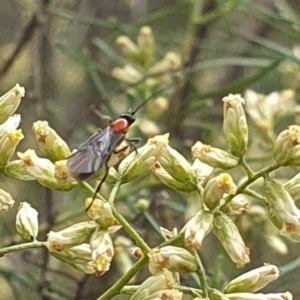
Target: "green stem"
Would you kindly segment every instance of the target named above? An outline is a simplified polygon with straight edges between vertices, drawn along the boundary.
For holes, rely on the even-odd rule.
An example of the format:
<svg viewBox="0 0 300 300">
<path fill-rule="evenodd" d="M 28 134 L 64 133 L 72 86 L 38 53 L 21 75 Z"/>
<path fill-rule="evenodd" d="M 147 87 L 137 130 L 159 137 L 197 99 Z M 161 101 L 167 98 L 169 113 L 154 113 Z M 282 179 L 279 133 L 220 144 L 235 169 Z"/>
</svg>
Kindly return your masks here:
<svg viewBox="0 0 300 300">
<path fill-rule="evenodd" d="M 243 193 L 252 197 L 258 201 L 260 203 L 266 206 L 268 206 L 268 202 L 266 201 L 265 197 L 262 196 L 258 193 L 249 188 L 246 188 L 243 192 Z"/>
<path fill-rule="evenodd" d="M 246 189 L 248 185 L 254 182 L 261 177 L 265 176 L 271 172 L 279 168 L 279 167 L 274 161 L 274 163 L 266 167 L 255 173 L 253 173 L 253 176 L 242 183 L 237 189 L 236 193 L 234 194 L 229 195 L 226 199 L 225 203 L 221 206 L 223 207 L 229 203 L 235 196 L 241 193 Z"/>
<path fill-rule="evenodd" d="M 112 299 L 112 297 L 120 293 L 122 289 L 141 269 L 147 262 L 147 257 L 142 257 L 142 258 L 138 260 L 128 272 L 124 275 L 112 286 L 103 294 L 96 300 L 108 300 Z"/>
<path fill-rule="evenodd" d="M 4 256 L 5 254 L 22 250 L 30 249 L 35 248 L 46 248 L 46 242 L 32 241 L 34 242 L 25 243 L 11 246 L 0 249 L 0 257 Z"/>
<path fill-rule="evenodd" d="M 208 292 L 209 286 L 207 282 L 207 280 L 205 274 L 205 270 L 201 260 L 196 250 L 193 250 L 194 257 L 196 258 L 197 263 L 199 266 L 199 268 L 196 273 L 197 273 L 198 276 L 201 284 L 202 290 L 203 288 L 203 293 L 202 297 L 206 299 L 208 299 Z"/>
<path fill-rule="evenodd" d="M 113 188 L 110 194 L 109 201 L 107 202 L 109 202 L 111 206 L 112 212 L 117 221 L 121 224 L 124 229 L 136 243 L 136 245 L 140 248 L 142 252 L 146 255 L 151 251 L 151 249 L 139 235 L 135 230 L 120 213 L 118 213 L 116 209 L 113 205 L 118 191 L 122 182 L 118 181 Z"/>
<path fill-rule="evenodd" d="M 254 173 L 248 164 L 245 159 L 245 157 L 244 155 L 241 159 L 240 163 L 245 170 L 248 176 L 248 178 L 252 178 L 255 174 L 255 171 Z"/>
<path fill-rule="evenodd" d="M 130 237 L 135 241 L 136 245 L 140 248 L 142 252 L 146 255 L 151 251 L 151 249 L 139 235 L 121 214 L 118 213 L 114 206 L 111 206 L 112 212 L 117 221 L 119 222 Z"/>
</svg>

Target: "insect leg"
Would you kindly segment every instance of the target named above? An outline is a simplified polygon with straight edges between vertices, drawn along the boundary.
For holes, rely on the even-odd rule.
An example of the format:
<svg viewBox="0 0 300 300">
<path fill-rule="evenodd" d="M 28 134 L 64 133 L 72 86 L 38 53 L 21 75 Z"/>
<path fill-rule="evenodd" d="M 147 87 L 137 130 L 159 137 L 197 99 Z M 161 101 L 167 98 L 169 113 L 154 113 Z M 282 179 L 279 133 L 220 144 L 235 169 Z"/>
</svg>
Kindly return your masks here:
<svg viewBox="0 0 300 300">
<path fill-rule="evenodd" d="M 107 162 L 106 162 L 104 166 L 105 166 L 105 172 L 103 177 L 95 190 L 91 203 L 89 205 L 85 210 L 87 212 L 91 207 L 92 206 L 98 192 L 99 192 L 102 185 L 105 181 L 108 175 L 109 168 Z"/>
<path fill-rule="evenodd" d="M 141 140 L 141 138 L 128 138 L 127 140 L 126 138 L 126 142 L 130 145 L 129 146 L 133 148 L 136 154 L 137 154 L 137 147 L 134 145 L 140 142 Z"/>
</svg>

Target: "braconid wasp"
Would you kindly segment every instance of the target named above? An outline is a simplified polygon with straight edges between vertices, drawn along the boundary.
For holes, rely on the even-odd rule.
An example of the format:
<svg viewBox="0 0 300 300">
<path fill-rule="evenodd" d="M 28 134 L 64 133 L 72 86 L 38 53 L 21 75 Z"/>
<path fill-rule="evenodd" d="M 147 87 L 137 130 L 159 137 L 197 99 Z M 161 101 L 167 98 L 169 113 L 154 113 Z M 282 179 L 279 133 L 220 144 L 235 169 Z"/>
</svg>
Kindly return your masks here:
<svg viewBox="0 0 300 300">
<path fill-rule="evenodd" d="M 87 141 L 80 145 L 77 151 L 69 157 L 67 159 L 67 168 L 72 177 L 79 181 L 83 181 L 91 179 L 104 165 L 105 168 L 104 175 L 96 188 L 91 202 L 86 209 L 87 212 L 92 205 L 94 200 L 102 185 L 105 181 L 108 175 L 108 162 L 112 154 L 116 154 L 125 150 L 129 147 L 133 147 L 136 151 L 134 144 L 141 140 L 138 138 L 126 138 L 126 133 L 135 120 L 134 114 L 149 101 L 154 95 L 153 93 L 151 96 L 139 105 L 134 111 L 121 114 L 118 119 L 112 122 L 102 131 L 100 131 L 91 136 Z M 127 142 L 127 146 L 119 150 L 116 150 L 118 147 L 124 140 Z"/>
</svg>

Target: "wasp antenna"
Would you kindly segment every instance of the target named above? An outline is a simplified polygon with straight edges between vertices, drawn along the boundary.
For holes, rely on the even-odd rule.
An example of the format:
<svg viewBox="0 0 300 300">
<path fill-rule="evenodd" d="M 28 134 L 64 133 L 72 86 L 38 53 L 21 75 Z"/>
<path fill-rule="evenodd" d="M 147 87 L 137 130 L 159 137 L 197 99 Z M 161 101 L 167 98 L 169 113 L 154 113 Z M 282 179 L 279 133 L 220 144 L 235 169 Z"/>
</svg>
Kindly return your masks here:
<svg viewBox="0 0 300 300">
<path fill-rule="evenodd" d="M 133 115 L 141 108 L 145 105 L 148 103 L 146 102 L 148 102 L 160 92 L 166 89 L 164 88 L 160 88 L 162 89 L 159 89 L 151 94 L 148 98 L 137 106 L 131 113 Z"/>
</svg>

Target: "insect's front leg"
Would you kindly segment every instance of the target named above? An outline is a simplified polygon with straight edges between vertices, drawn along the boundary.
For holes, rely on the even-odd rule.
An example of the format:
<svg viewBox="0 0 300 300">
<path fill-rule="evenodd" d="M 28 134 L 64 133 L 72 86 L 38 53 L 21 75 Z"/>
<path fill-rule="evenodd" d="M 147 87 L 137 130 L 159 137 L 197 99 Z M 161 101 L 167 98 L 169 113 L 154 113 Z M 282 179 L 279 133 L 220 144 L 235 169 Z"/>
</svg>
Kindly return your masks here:
<svg viewBox="0 0 300 300">
<path fill-rule="evenodd" d="M 87 211 L 92 207 L 90 206 L 92 206 L 98 192 L 99 192 L 102 185 L 105 181 L 108 175 L 109 167 L 107 163 L 107 161 L 104 166 L 105 168 L 105 172 L 103 177 L 95 190 L 95 192 L 94 192 L 92 200 L 88 207 L 84 210 Z"/>
<path fill-rule="evenodd" d="M 140 142 L 141 140 L 141 138 L 129 138 L 124 140 L 126 140 L 126 141 L 129 145 L 129 146 L 133 148 L 136 154 L 138 154 L 137 149 L 138 148 L 134 145 Z"/>
</svg>

